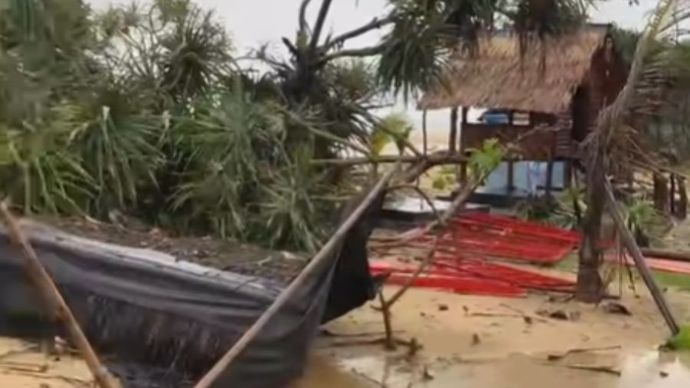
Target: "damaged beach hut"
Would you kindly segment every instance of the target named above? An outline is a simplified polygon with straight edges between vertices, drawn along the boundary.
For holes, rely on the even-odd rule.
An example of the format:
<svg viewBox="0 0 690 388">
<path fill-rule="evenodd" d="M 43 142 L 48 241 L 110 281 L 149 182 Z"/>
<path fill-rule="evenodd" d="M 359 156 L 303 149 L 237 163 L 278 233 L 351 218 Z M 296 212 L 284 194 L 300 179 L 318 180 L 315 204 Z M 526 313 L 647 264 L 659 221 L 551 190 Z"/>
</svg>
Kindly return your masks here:
<svg viewBox="0 0 690 388">
<path fill-rule="evenodd" d="M 609 25 L 589 24 L 576 31 L 557 37 L 548 37 L 544 42 L 530 41 L 524 54 L 520 54 L 520 40 L 514 32 L 500 32 L 480 39 L 476 52 L 458 54 L 438 86 L 427 91 L 418 104 L 421 110 L 450 109 L 450 148 L 464 152 L 480 146 L 486 139 L 497 138 L 504 144 L 517 143 L 517 153 L 503 163 L 489 178 L 485 186 L 479 189 L 473 200 L 494 203 L 538 193 L 548 193 L 569 185 L 571 175 L 579 162 L 578 146 L 592 128 L 599 111 L 613 101 L 625 84 L 627 69 L 617 49 Z M 486 109 L 477 121 L 468 120 L 468 111 L 472 108 Z"/>
</svg>

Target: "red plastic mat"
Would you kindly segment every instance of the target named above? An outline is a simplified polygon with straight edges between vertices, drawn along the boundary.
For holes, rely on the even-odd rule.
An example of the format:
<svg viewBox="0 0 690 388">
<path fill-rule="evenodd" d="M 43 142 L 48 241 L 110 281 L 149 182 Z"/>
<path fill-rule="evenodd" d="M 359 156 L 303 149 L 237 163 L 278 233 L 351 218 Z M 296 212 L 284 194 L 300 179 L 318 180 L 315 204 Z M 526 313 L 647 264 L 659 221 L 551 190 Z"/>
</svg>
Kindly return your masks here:
<svg viewBox="0 0 690 388">
<path fill-rule="evenodd" d="M 553 264 L 563 259 L 579 243 L 579 235 L 575 232 L 511 218 L 483 213 L 466 213 L 452 219 L 443 235 L 439 240 L 439 251 L 456 254 L 465 257 L 496 258 L 542 264 Z M 418 242 L 429 242 L 436 237 L 429 235 L 421 235 L 414 240 Z"/>
<path fill-rule="evenodd" d="M 419 235 L 405 245 L 410 246 L 431 248 L 434 240 L 438 238 L 435 255 L 431 264 L 422 275 L 412 281 L 413 286 L 448 290 L 453 292 L 500 296 L 522 296 L 526 290 L 572 291 L 574 286 L 572 281 L 546 275 L 525 269 L 487 261 L 496 258 L 530 263 L 552 264 L 564 258 L 580 241 L 577 233 L 561 229 L 501 216 L 484 213 L 465 213 L 452 219 L 438 237 L 428 234 Z M 409 282 L 417 268 L 413 265 L 407 265 L 399 262 L 371 261 L 371 271 L 375 274 L 389 273 L 388 283 L 403 285 Z M 409 235 L 414 236 L 414 230 Z"/>
</svg>

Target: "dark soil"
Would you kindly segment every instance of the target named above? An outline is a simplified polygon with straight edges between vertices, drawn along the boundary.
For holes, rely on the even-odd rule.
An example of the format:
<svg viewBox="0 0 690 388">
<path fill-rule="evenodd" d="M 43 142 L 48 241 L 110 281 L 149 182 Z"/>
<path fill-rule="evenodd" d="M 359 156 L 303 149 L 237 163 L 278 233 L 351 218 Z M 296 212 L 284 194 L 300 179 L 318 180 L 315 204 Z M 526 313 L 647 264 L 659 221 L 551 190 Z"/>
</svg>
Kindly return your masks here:
<svg viewBox="0 0 690 388">
<path fill-rule="evenodd" d="M 234 241 L 207 237 L 175 236 L 157 228 L 150 228 L 138 222 L 128 222 L 127 226 L 100 222 L 83 218 L 57 218 L 39 217 L 37 221 L 50 225 L 68 233 L 87 238 L 129 247 L 151 249 L 169 254 L 177 259 L 192 262 L 221 270 L 271 279 L 286 283 L 296 276 L 306 264 L 305 259 L 286 252 L 274 251 Z"/>
</svg>

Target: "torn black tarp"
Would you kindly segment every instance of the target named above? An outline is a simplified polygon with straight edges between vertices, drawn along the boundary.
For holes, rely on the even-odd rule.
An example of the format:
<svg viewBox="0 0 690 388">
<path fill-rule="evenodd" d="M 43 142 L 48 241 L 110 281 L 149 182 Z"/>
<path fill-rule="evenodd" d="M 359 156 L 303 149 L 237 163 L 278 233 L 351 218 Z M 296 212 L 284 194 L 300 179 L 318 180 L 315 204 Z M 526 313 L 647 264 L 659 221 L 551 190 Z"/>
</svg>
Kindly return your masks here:
<svg viewBox="0 0 690 388">
<path fill-rule="evenodd" d="M 147 249 L 129 248 L 80 237 L 31 221 L 24 221 L 23 226 L 41 260 L 55 280 L 90 340 L 101 353 L 114 356 L 107 363 L 128 387 L 183 387 L 208 369 L 241 335 L 279 294 L 284 284 L 270 280 L 222 271 L 175 259 L 170 255 Z M 372 296 L 373 283 L 368 271 L 365 244 L 372 227 L 370 223 L 382 201 L 377 201 L 350 233 L 339 250 L 303 285 L 295 296 L 266 327 L 214 386 L 220 387 L 267 388 L 282 387 L 302 373 L 309 346 L 321 322 L 341 315 L 362 304 Z M 37 316 L 41 309 L 30 286 L 22 274 L 19 255 L 2 231 L 0 235 L 0 319 L 7 321 Z"/>
</svg>

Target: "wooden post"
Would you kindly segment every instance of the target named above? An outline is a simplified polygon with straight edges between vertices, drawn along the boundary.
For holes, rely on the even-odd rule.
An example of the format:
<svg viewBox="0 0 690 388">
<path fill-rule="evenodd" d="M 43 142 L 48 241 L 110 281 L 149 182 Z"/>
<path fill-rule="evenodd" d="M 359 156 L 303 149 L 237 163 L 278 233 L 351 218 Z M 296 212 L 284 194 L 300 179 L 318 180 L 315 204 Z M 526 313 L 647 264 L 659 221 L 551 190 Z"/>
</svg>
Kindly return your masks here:
<svg viewBox="0 0 690 388">
<path fill-rule="evenodd" d="M 467 162 L 464 162 L 460 163 L 460 177 L 459 181 L 464 184 L 465 183 L 467 182 L 468 174 L 468 166 Z"/>
<path fill-rule="evenodd" d="M 209 388 L 235 359 L 267 324 L 279 310 L 293 295 L 305 281 L 313 275 L 323 261 L 329 258 L 332 253 L 348 232 L 364 213 L 368 207 L 386 187 L 388 183 L 401 166 L 399 162 L 388 173 L 381 178 L 352 213 L 348 217 L 296 278 L 280 294 L 274 301 L 228 351 L 208 372 L 195 386 L 195 388 Z"/>
<path fill-rule="evenodd" d="M 468 113 L 469 108 L 464 106 L 463 105 L 461 112 L 461 124 L 458 145 L 460 150 L 463 152 L 465 151 L 465 146 L 463 142 L 463 139 L 467 125 Z"/>
<path fill-rule="evenodd" d="M 51 277 L 38 258 L 29 241 L 21 231 L 17 222 L 10 212 L 5 201 L 0 204 L 0 210 L 11 241 L 20 248 L 23 254 L 23 266 L 28 278 L 39 292 L 45 302 L 47 302 L 50 316 L 56 316 L 64 325 L 71 339 L 81 354 L 99 386 L 103 388 L 115 388 L 121 385 L 110 375 L 105 367 L 101 364 L 97 355 L 88 341 L 72 312 L 57 288 Z"/>
<path fill-rule="evenodd" d="M 553 160 L 550 156 L 549 159 L 547 163 L 547 173 L 545 187 L 545 194 L 548 198 L 549 197 L 551 196 L 553 181 L 553 176 L 554 162 Z"/>
<path fill-rule="evenodd" d="M 677 216 L 682 219 L 686 219 L 687 215 L 688 199 L 685 178 L 681 176 L 677 176 L 678 184 L 678 190 L 680 197 L 679 203 L 677 211 Z"/>
<path fill-rule="evenodd" d="M 422 115 L 422 123 L 423 145 L 423 151 L 422 151 L 424 156 L 427 156 L 428 150 L 428 144 L 427 123 L 427 111 L 428 110 L 424 109 Z"/>
<path fill-rule="evenodd" d="M 662 173 L 653 173 L 653 190 L 654 206 L 659 212 L 666 213 L 669 211 L 668 202 L 669 195 L 668 190 L 667 181 Z"/>
<path fill-rule="evenodd" d="M 507 163 L 507 183 L 508 197 L 512 197 L 514 189 L 515 189 L 514 180 L 514 164 L 513 160 L 508 160 Z"/>
<path fill-rule="evenodd" d="M 624 220 L 619 211 L 617 202 L 614 196 L 612 186 L 606 178 L 603 182 L 609 211 L 616 225 L 620 235 L 621 240 L 634 262 L 644 282 L 648 288 L 653 298 L 656 305 L 670 330 L 672 335 L 676 335 L 679 331 L 679 327 L 668 306 L 662 292 L 657 285 L 633 236 L 625 224 Z"/>
<path fill-rule="evenodd" d="M 450 115 L 450 128 L 448 148 L 451 153 L 456 151 L 457 138 L 458 130 L 458 107 L 452 107 Z"/>
<path fill-rule="evenodd" d="M 675 175 L 671 172 L 669 178 L 670 182 L 669 199 L 669 210 L 670 214 L 675 214 L 675 190 L 676 186 L 675 181 Z"/>
</svg>

